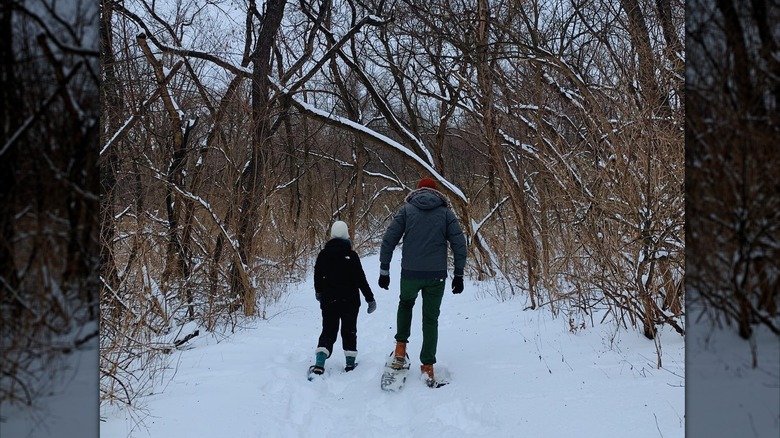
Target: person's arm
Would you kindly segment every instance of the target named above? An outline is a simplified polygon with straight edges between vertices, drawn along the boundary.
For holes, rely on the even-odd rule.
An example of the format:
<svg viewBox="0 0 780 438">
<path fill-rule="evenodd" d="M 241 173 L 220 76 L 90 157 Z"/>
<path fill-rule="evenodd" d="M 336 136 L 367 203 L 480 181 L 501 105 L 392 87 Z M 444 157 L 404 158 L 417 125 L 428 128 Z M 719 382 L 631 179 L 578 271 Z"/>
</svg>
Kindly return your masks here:
<svg viewBox="0 0 780 438">
<path fill-rule="evenodd" d="M 355 272 L 357 276 L 359 288 L 365 298 L 367 305 L 367 313 L 372 313 L 376 310 L 377 304 L 374 296 L 371 290 L 367 280 L 359 258 L 353 250 L 353 254 L 355 262 Z"/>
<path fill-rule="evenodd" d="M 389 275 L 390 262 L 391 262 L 394 249 L 400 241 L 405 230 L 406 209 L 404 205 L 396 214 L 393 220 L 387 229 L 383 237 L 380 252 L 380 275 Z"/>
<path fill-rule="evenodd" d="M 351 256 L 355 259 L 354 265 L 354 269 L 359 289 L 363 295 L 367 303 L 371 302 L 375 299 L 368 282 L 364 271 L 362 267 L 362 264 L 357 253 L 353 251 Z"/>
<path fill-rule="evenodd" d="M 324 264 L 322 254 L 322 252 L 320 252 L 317 257 L 314 268 L 314 282 L 315 296 L 319 302 L 321 294 L 323 284 L 322 284 L 325 274 L 323 266 Z"/>
<path fill-rule="evenodd" d="M 454 264 L 454 276 L 463 276 L 464 272 L 467 255 L 467 245 L 465 237 L 459 224 L 452 210 L 448 209 L 446 217 L 447 223 L 447 239 L 453 252 Z"/>
</svg>

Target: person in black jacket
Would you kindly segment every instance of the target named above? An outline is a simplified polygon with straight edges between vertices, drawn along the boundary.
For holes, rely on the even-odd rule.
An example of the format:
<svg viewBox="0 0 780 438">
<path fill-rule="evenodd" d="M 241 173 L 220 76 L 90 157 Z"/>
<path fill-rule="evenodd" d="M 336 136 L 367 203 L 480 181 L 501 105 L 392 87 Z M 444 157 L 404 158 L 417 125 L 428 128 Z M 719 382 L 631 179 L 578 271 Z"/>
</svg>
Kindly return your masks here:
<svg viewBox="0 0 780 438">
<path fill-rule="evenodd" d="M 376 308 L 376 301 L 368 283 L 358 255 L 352 249 L 346 222 L 336 221 L 331 228 L 331 238 L 318 255 L 314 269 L 314 279 L 315 297 L 319 301 L 322 314 L 322 329 L 315 354 L 315 364 L 310 367 L 310 374 L 323 374 L 325 360 L 331 356 L 341 323 L 342 346 L 346 357 L 345 371 L 351 371 L 356 366 L 357 346 L 357 320 L 360 304 L 360 297 L 358 290 L 362 293 L 368 305 L 368 314 L 372 313 Z"/>
</svg>

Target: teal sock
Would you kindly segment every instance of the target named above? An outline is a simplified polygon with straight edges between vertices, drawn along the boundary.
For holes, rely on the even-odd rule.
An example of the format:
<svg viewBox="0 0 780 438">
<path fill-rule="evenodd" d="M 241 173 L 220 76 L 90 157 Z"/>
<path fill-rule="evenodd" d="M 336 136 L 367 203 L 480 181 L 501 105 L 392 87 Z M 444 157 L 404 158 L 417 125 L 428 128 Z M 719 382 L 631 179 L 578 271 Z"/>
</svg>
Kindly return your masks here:
<svg viewBox="0 0 780 438">
<path fill-rule="evenodd" d="M 346 366 L 350 367 L 354 367 L 356 362 L 356 357 L 354 356 L 346 356 Z"/>
<path fill-rule="evenodd" d="M 324 365 L 327 358 L 327 353 L 323 352 L 319 351 L 321 352 L 317 352 L 315 357 L 316 357 L 315 365 L 324 368 Z"/>
</svg>

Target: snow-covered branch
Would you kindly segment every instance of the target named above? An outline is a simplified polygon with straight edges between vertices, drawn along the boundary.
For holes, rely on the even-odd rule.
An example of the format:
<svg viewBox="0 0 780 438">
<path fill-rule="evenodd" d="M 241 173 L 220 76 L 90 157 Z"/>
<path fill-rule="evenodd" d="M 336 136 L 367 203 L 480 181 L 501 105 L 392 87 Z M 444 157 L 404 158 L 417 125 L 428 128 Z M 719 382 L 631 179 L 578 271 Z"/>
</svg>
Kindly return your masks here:
<svg viewBox="0 0 780 438">
<path fill-rule="evenodd" d="M 149 98 L 142 102 L 137 109 L 109 139 L 100 151 L 100 155 L 102 158 L 112 145 L 122 140 L 127 133 L 132 129 L 139 120 L 146 112 L 151 105 L 155 101 L 162 95 L 159 87 L 152 92 Z M 183 61 L 178 61 L 167 73 L 163 81 L 163 84 L 167 84 L 175 75 L 183 64 Z"/>
<path fill-rule="evenodd" d="M 293 95 L 288 95 L 291 99 L 292 104 L 301 112 L 329 125 L 347 130 L 364 138 L 370 139 L 374 142 L 391 148 L 401 153 L 424 170 L 438 181 L 456 196 L 466 203 L 468 203 L 468 199 L 460 189 L 445 178 L 427 162 L 414 153 L 408 148 L 394 140 L 367 127 L 360 124 L 334 114 L 321 110 L 310 104 L 300 101 Z M 277 89 L 286 94 L 286 90 L 280 84 L 274 84 Z"/>
</svg>

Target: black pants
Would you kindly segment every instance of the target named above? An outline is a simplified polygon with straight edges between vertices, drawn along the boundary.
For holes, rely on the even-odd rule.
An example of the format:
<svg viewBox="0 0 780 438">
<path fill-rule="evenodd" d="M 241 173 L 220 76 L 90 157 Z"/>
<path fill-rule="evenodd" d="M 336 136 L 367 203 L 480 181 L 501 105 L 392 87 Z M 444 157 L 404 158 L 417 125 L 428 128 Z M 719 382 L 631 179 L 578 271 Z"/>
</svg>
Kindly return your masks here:
<svg viewBox="0 0 780 438">
<path fill-rule="evenodd" d="M 341 325 L 341 329 L 342 347 L 344 351 L 357 351 L 357 320 L 359 307 L 349 306 L 342 303 L 336 302 L 323 305 L 321 309 L 322 313 L 322 331 L 318 343 L 318 347 L 326 348 L 331 355 L 333 351 L 333 346 L 336 340 L 339 330 L 339 325 Z"/>
</svg>

